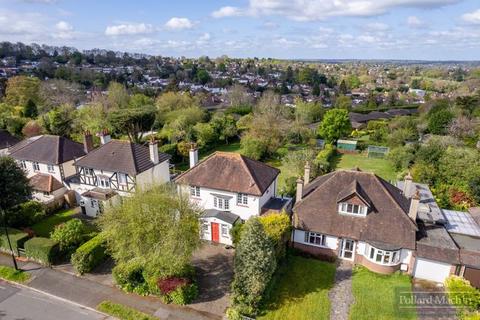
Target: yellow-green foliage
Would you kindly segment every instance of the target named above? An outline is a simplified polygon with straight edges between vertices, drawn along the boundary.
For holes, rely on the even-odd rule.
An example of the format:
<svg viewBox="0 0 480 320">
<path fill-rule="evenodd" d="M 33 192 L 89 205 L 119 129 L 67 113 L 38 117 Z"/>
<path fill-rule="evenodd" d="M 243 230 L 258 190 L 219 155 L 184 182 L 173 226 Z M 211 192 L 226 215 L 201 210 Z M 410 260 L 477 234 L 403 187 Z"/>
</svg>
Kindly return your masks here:
<svg viewBox="0 0 480 320">
<path fill-rule="evenodd" d="M 275 247 L 277 258 L 281 258 L 285 255 L 286 243 L 289 239 L 291 227 L 290 217 L 285 213 L 273 213 L 259 218 L 259 219 L 262 224 L 267 235 L 273 242 Z"/>
<path fill-rule="evenodd" d="M 480 307 L 480 290 L 476 289 L 472 287 L 469 281 L 457 276 L 450 276 L 445 282 L 445 286 L 447 290 L 451 302 L 457 306 L 458 314 L 458 318 L 462 320 L 480 320 L 480 312 L 478 311 Z"/>
</svg>

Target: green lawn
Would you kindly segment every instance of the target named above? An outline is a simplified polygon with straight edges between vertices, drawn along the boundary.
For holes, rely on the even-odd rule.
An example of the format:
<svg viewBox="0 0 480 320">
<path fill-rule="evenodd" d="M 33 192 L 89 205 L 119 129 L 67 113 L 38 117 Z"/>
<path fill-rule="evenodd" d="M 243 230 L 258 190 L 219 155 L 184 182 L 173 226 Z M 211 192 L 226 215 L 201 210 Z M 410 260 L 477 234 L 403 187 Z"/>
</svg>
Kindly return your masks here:
<svg viewBox="0 0 480 320">
<path fill-rule="evenodd" d="M 411 291 L 411 280 L 409 276 L 398 273 L 390 275 L 382 275 L 369 271 L 363 267 L 355 267 L 352 280 L 352 291 L 355 298 L 355 302 L 350 309 L 350 320 L 379 320 L 402 319 L 416 319 L 416 311 L 412 310 L 408 312 L 399 313 L 395 306 L 396 299 L 395 292 L 395 288 L 406 288 L 401 291 Z"/>
<path fill-rule="evenodd" d="M 297 256 L 289 256 L 286 264 L 281 266 L 275 276 L 270 298 L 265 302 L 263 310 L 257 319 L 268 320 L 284 320 L 288 319 L 305 320 L 312 319 L 313 314 L 315 319 L 328 319 L 330 312 L 330 302 L 328 296 L 328 291 L 332 287 L 334 282 L 335 268 L 334 264 L 313 259 L 309 259 Z"/>
<path fill-rule="evenodd" d="M 97 307 L 98 310 L 121 320 L 159 320 L 159 318 L 153 317 L 132 308 L 125 306 L 121 304 L 114 303 L 110 301 L 102 301 Z"/>
<path fill-rule="evenodd" d="M 369 158 L 363 153 L 359 154 L 338 154 L 335 160 L 337 162 L 336 169 L 352 169 L 358 166 L 361 170 L 375 173 L 379 176 L 388 181 L 396 180 L 396 173 L 394 168 L 389 160 L 385 159 L 373 158 Z"/>
<path fill-rule="evenodd" d="M 21 283 L 26 281 L 30 278 L 29 274 L 25 272 L 20 270 L 16 270 L 13 268 L 6 266 L 0 266 L 0 278 L 5 279 L 7 280 Z"/>
<path fill-rule="evenodd" d="M 54 230 L 55 226 L 65 222 L 73 218 L 72 216 L 76 213 L 75 209 L 65 209 L 67 210 L 62 210 L 44 219 L 36 224 L 32 226 L 33 232 L 34 231 L 36 236 L 43 237 L 49 237 L 51 232 Z"/>
</svg>

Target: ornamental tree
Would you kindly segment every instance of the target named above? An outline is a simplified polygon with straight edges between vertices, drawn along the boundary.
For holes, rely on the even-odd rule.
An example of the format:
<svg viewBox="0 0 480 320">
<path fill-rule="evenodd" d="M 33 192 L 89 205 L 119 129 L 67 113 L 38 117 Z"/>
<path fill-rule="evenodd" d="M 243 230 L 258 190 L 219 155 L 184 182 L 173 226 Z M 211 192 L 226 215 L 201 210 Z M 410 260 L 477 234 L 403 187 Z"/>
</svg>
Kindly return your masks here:
<svg viewBox="0 0 480 320">
<path fill-rule="evenodd" d="M 349 134 L 352 130 L 347 110 L 343 109 L 334 109 L 327 111 L 325 115 L 318 128 L 318 134 L 322 137 L 329 142 L 333 142 L 338 139 L 344 136 Z"/>
</svg>

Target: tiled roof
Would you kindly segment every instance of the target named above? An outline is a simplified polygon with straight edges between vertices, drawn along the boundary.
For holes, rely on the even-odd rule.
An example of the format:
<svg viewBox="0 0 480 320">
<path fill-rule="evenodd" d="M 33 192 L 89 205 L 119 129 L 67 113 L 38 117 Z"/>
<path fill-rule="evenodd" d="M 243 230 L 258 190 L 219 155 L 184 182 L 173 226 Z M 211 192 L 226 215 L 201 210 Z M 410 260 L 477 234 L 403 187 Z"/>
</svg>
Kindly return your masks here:
<svg viewBox="0 0 480 320">
<path fill-rule="evenodd" d="M 29 180 L 29 184 L 34 190 L 42 192 L 52 192 L 59 189 L 63 187 L 63 184 L 56 179 L 51 175 L 47 174 L 38 173 L 30 178 Z"/>
<path fill-rule="evenodd" d="M 149 147 L 127 141 L 119 140 L 112 140 L 90 152 L 84 157 L 76 162 L 77 166 L 85 167 L 113 172 L 121 172 L 134 176 L 153 167 L 154 165 L 150 158 Z M 169 155 L 163 153 L 159 153 L 159 164 L 170 159 Z"/>
<path fill-rule="evenodd" d="M 257 161 L 236 153 L 220 152 L 216 152 L 179 176 L 175 181 L 180 184 L 185 184 L 213 189 L 261 196 L 275 180 L 281 171 L 264 163 Z"/>
<path fill-rule="evenodd" d="M 85 154 L 82 144 L 73 141 L 64 137 L 52 135 L 42 135 L 23 140 L 14 146 L 9 150 L 10 156 L 16 159 L 21 160 L 35 161 L 37 162 L 57 165 L 84 156 Z"/>
</svg>

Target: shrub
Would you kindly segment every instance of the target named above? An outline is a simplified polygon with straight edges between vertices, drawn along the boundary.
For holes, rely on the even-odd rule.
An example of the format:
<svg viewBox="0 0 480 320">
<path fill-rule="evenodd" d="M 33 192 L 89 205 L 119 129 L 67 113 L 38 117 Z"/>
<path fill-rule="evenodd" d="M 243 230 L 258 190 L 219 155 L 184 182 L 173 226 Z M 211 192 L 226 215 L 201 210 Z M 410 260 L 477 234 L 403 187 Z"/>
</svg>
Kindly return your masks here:
<svg viewBox="0 0 480 320">
<path fill-rule="evenodd" d="M 230 234 L 232 238 L 232 241 L 233 245 L 236 245 L 240 239 L 243 226 L 243 223 L 239 222 L 236 222 L 230 230 Z"/>
<path fill-rule="evenodd" d="M 334 154 L 335 156 L 336 151 L 335 147 L 331 144 L 326 144 L 323 150 L 320 151 L 317 155 L 313 162 L 314 166 L 316 167 L 320 174 L 326 173 L 332 170 L 332 161 Z"/>
<path fill-rule="evenodd" d="M 478 311 L 480 307 L 480 290 L 476 289 L 472 287 L 469 281 L 457 276 L 451 276 L 445 280 L 445 285 L 450 299 L 457 307 L 458 318 L 464 320 L 470 320 L 479 319 L 480 315 Z"/>
<path fill-rule="evenodd" d="M 243 318 L 239 311 L 235 308 L 230 307 L 230 308 L 227 309 L 226 314 L 228 320 L 243 320 Z"/>
<path fill-rule="evenodd" d="M 198 295 L 198 289 L 197 285 L 186 278 L 172 276 L 167 278 L 158 280 L 158 286 L 161 292 L 162 300 L 166 303 L 173 303 L 179 305 L 185 305 L 192 302 Z"/>
<path fill-rule="evenodd" d="M 140 295 L 146 295 L 149 293 L 148 284 L 144 275 L 144 267 L 145 263 L 140 259 L 133 259 L 127 262 L 119 264 L 113 268 L 112 273 L 114 279 L 117 285 L 123 290 L 127 292 L 134 292 Z"/>
<path fill-rule="evenodd" d="M 28 240 L 29 237 L 28 234 L 17 229 L 12 228 L 8 228 L 8 233 L 11 245 L 15 255 L 18 255 L 18 248 L 22 248 L 24 243 Z M 4 251 L 5 251 L 9 252 L 10 250 L 7 238 L 5 234 L 5 232 L 4 228 L 0 228 L 0 248 Z"/>
<path fill-rule="evenodd" d="M 36 223 L 45 218 L 46 214 L 45 207 L 40 203 L 36 201 L 28 201 L 21 204 L 14 209 L 15 213 L 8 216 L 8 224 L 12 226 L 19 227 L 27 227 L 32 225 Z"/>
<path fill-rule="evenodd" d="M 82 274 L 90 271 L 97 266 L 107 258 L 106 250 L 105 245 L 105 239 L 102 234 L 99 234 L 83 244 L 72 254 L 71 261 L 76 270 L 80 274 Z"/>
<path fill-rule="evenodd" d="M 59 247 L 57 242 L 53 240 L 46 238 L 39 237 L 35 237 L 25 242 L 24 246 L 25 248 L 25 253 L 27 257 L 45 265 L 51 265 L 54 261 L 57 256 Z"/>
<path fill-rule="evenodd" d="M 82 221 L 78 219 L 72 219 L 55 227 L 54 231 L 51 234 L 51 238 L 59 243 L 59 247 L 61 252 L 66 254 L 71 253 L 82 243 L 84 239 L 85 227 Z"/>
<path fill-rule="evenodd" d="M 271 214 L 260 217 L 259 219 L 262 224 L 267 235 L 274 245 L 277 259 L 278 260 L 282 259 L 285 256 L 287 243 L 290 237 L 291 224 L 290 219 L 288 215 L 284 213 L 276 214 Z"/>
</svg>

